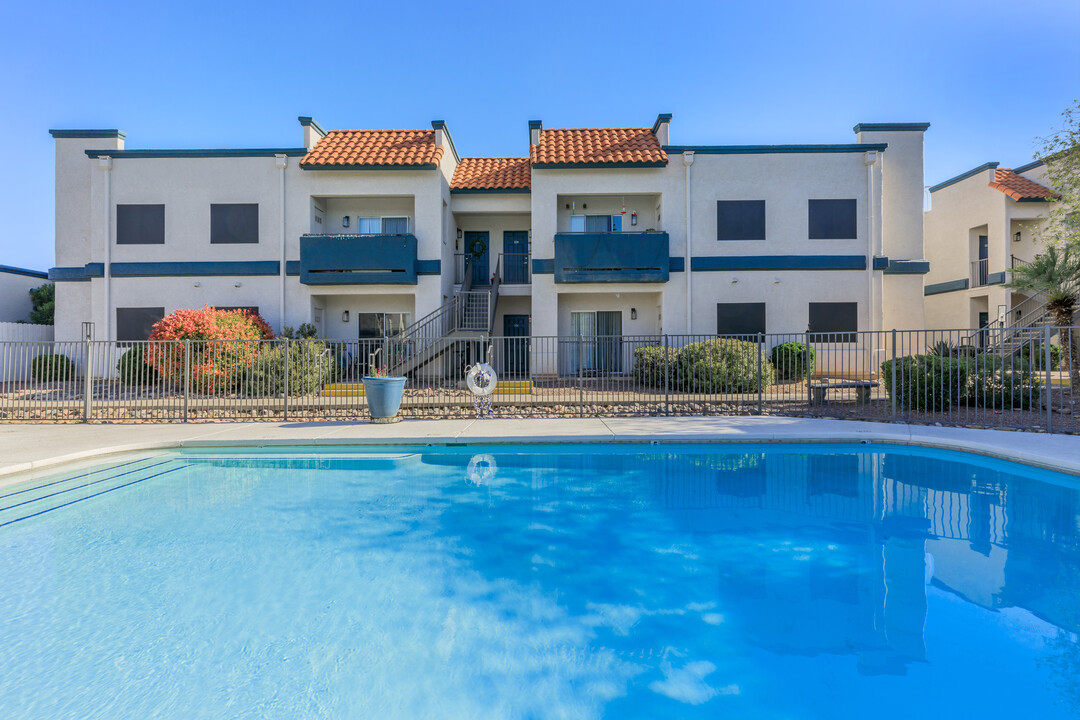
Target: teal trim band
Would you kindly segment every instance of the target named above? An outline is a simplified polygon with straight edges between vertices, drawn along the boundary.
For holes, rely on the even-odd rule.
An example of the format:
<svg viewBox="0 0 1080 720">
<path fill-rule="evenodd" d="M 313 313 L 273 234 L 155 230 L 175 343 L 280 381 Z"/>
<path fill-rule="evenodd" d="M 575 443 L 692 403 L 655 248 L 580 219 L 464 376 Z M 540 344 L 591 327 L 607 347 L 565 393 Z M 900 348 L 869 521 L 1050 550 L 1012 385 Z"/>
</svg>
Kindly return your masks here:
<svg viewBox="0 0 1080 720">
<path fill-rule="evenodd" d="M 890 261 L 888 257 L 878 256 L 873 258 L 873 270 L 884 270 L 888 268 L 890 264 Z"/>
<path fill-rule="evenodd" d="M 669 258 L 669 270 L 672 272 L 685 272 L 685 262 L 683 257 L 673 257 L 675 256 Z"/>
<path fill-rule="evenodd" d="M 87 264 L 83 267 L 88 278 L 104 278 L 104 263 L 100 262 L 92 262 Z"/>
<path fill-rule="evenodd" d="M 301 148 L 260 148 L 258 149 L 193 149 L 141 150 L 85 150 L 85 154 L 91 158 L 98 157 L 127 158 L 137 159 L 156 158 L 223 158 L 246 157 L 274 157 L 278 155 L 283 155 L 295 157 L 306 155 L 308 150 Z"/>
<path fill-rule="evenodd" d="M 28 269 L 4 265 L 0 265 L 0 273 L 24 276 L 42 279 L 48 279 L 49 275 L 48 272 L 32 270 Z"/>
<path fill-rule="evenodd" d="M 697 154 L 767 154 L 790 153 L 845 153 L 875 151 L 885 151 L 888 147 L 888 143 L 877 143 L 873 144 L 833 144 L 811 145 L 750 145 L 716 146 L 663 146 L 664 151 L 671 153 L 680 153 L 691 151 Z"/>
<path fill-rule="evenodd" d="M 580 163 L 532 163 L 532 169 L 593 169 L 616 168 L 661 168 L 667 166 L 667 161 L 657 161 L 653 162 L 602 162 Z"/>
<path fill-rule="evenodd" d="M 533 274 L 541 274 L 554 275 L 554 259 L 536 259 L 534 258 L 532 262 L 532 270 Z"/>
<path fill-rule="evenodd" d="M 426 164 L 394 165 L 337 165 L 315 164 L 300 164 L 301 169 L 307 171 L 367 171 L 371 170 L 386 171 L 398 171 L 435 170 L 438 166 L 432 163 L 424 163 Z"/>
<path fill-rule="evenodd" d="M 812 270 L 823 271 L 846 270 L 866 270 L 866 256 L 858 255 L 777 255 L 775 256 L 712 256 L 691 258 L 691 270 L 696 271 L 708 272 L 741 270 L 764 271 Z"/>
<path fill-rule="evenodd" d="M 655 135 L 659 129 L 660 125 L 664 123 L 670 123 L 672 117 L 672 113 L 659 113 L 657 118 L 652 127 L 651 130 Z"/>
<path fill-rule="evenodd" d="M 982 172 L 998 167 L 1000 163 L 996 162 L 988 162 L 936 185 L 930 187 L 928 191 L 932 193 L 943 188 L 961 181 Z"/>
<path fill-rule="evenodd" d="M 542 120 L 530 120 L 528 123 L 530 130 L 535 129 L 542 129 Z"/>
<path fill-rule="evenodd" d="M 88 282 L 90 279 L 84 267 L 52 267 L 48 272 L 48 279 L 54 282 Z"/>
<path fill-rule="evenodd" d="M 991 285 L 1004 284 L 1006 277 L 1006 273 L 1003 271 L 1000 272 L 990 273 L 987 276 L 987 284 Z"/>
<path fill-rule="evenodd" d="M 888 265 L 884 272 L 885 275 L 911 275 L 913 274 L 924 275 L 928 273 L 930 269 L 930 262 L 923 260 L 900 260 L 890 259 Z"/>
<path fill-rule="evenodd" d="M 965 278 L 956 280 L 928 285 L 924 286 L 924 296 L 940 294 L 968 289 L 969 285 L 969 279 Z"/>
<path fill-rule="evenodd" d="M 433 260 L 421 260 L 417 259 L 415 263 L 416 275 L 441 275 L 441 260 L 437 259 Z"/>
<path fill-rule="evenodd" d="M 312 117 L 306 116 L 299 116 L 298 120 L 302 126 L 311 127 L 322 136 L 326 136 L 326 132 Z"/>
<path fill-rule="evenodd" d="M 300 263 L 297 259 L 293 261 L 286 261 L 286 276 L 300 276 Z"/>
<path fill-rule="evenodd" d="M 531 193 L 531 188 L 457 188 L 451 190 L 451 194 L 527 194 Z"/>
<path fill-rule="evenodd" d="M 1021 174 L 1035 168 L 1043 165 L 1044 161 L 1040 159 L 1017 167 L 1012 169 L 1014 173 Z"/>
<path fill-rule="evenodd" d="M 860 123 L 855 125 L 853 129 L 854 133 L 867 132 L 883 132 L 906 131 L 917 131 L 921 132 L 926 130 L 930 127 L 930 123 Z"/>
<path fill-rule="evenodd" d="M 117 129 L 102 129 L 96 130 L 88 129 L 78 130 L 50 129 L 49 132 L 52 137 L 58 139 L 81 138 L 97 138 L 124 139 L 127 134 Z"/>
<path fill-rule="evenodd" d="M 241 261 L 237 262 L 117 262 L 110 265 L 112 277 L 191 277 L 214 276 L 271 276 L 279 274 L 280 265 L 278 261 Z"/>
</svg>

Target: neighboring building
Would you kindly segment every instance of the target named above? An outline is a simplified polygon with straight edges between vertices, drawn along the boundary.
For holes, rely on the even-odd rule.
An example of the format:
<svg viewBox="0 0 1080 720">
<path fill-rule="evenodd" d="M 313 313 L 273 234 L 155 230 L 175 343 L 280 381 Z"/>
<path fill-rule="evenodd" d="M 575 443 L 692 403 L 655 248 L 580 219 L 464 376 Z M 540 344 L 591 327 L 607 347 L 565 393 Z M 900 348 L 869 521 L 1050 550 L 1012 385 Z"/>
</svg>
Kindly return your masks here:
<svg viewBox="0 0 1080 720">
<path fill-rule="evenodd" d="M 48 274 L 44 272 L 15 267 L 0 265 L 0 322 L 28 322 L 32 306 L 29 291 L 48 283 Z"/>
<path fill-rule="evenodd" d="M 923 219 L 923 124 L 863 124 L 855 127 L 855 143 L 843 145 L 683 146 L 669 143 L 670 115 L 660 115 L 651 127 L 603 129 L 545 129 L 539 121 L 529 122 L 529 157 L 460 157 L 443 121 L 426 130 L 323 130 L 314 120 L 302 116 L 304 147 L 244 150 L 126 150 L 124 133 L 114 130 L 56 130 L 56 174 L 57 338 L 78 338 L 81 321 L 94 320 L 98 338 L 142 339 L 160 316 L 181 307 L 255 307 L 275 327 L 312 322 L 324 337 L 352 339 L 419 330 L 412 324 L 441 309 L 463 290 L 488 294 L 495 311 L 479 323 L 493 335 L 611 335 L 848 332 L 922 327 Z M 625 370 L 627 358 L 547 356 L 536 346 L 517 372 L 552 374 L 577 368 Z"/>
<path fill-rule="evenodd" d="M 930 271 L 925 278 L 925 309 L 928 329 L 958 329 L 1039 325 L 1046 315 L 1041 299 L 1003 286 L 1016 264 L 1029 263 L 1041 251 L 1036 242 L 1037 232 L 1056 194 L 1045 184 L 1046 170 L 1040 161 L 1012 169 L 1001 168 L 997 162 L 990 162 L 929 188 L 932 208 L 925 215 L 926 256 L 930 262 Z M 991 333 L 980 333 L 973 339 L 981 343 L 996 336 Z"/>
</svg>

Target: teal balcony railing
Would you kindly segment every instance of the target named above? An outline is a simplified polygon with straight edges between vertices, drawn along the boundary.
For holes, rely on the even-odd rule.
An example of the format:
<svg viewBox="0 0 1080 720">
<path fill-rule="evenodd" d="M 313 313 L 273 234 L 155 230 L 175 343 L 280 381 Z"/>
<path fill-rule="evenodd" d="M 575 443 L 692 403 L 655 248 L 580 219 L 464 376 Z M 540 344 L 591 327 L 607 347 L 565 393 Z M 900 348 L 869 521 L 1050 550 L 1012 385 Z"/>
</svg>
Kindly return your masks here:
<svg viewBox="0 0 1080 720">
<path fill-rule="evenodd" d="M 300 282 L 309 285 L 404 284 L 416 285 L 417 281 L 417 238 L 411 234 L 382 234 L 378 235 L 303 235 L 300 244 Z"/>
<path fill-rule="evenodd" d="M 649 283 L 666 282 L 669 278 L 669 237 L 667 232 L 623 233 L 622 232 L 581 233 L 559 233 L 554 236 L 554 271 L 556 283 Z"/>
</svg>

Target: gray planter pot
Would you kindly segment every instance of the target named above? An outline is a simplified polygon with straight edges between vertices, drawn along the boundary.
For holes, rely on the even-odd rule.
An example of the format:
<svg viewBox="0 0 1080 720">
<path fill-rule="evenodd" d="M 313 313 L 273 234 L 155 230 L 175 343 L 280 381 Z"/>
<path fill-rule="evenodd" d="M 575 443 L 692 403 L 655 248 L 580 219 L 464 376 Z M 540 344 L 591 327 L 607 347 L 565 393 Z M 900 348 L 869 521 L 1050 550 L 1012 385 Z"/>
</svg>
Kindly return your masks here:
<svg viewBox="0 0 1080 720">
<path fill-rule="evenodd" d="M 402 399 L 406 377 L 376 377 L 366 376 L 362 378 L 369 410 L 374 423 L 387 423 L 400 421 L 398 414 Z"/>
</svg>

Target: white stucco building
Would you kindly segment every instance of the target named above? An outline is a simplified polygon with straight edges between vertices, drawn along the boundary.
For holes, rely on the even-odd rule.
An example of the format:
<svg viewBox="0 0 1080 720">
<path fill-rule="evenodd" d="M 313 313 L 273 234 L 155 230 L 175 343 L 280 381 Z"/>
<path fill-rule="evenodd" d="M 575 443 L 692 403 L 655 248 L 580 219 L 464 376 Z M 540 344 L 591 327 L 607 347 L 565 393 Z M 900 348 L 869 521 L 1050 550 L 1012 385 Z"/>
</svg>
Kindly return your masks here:
<svg viewBox="0 0 1080 720">
<path fill-rule="evenodd" d="M 48 283 L 48 276 L 46 272 L 4 265 L 0 265 L 0 322 L 27 322 L 32 308 L 32 302 L 29 291 Z"/>
<path fill-rule="evenodd" d="M 57 339 L 77 339 L 82 321 L 94 321 L 98 339 L 141 340 L 161 315 L 186 306 L 253 307 L 276 329 L 312 322 L 323 337 L 352 339 L 402 331 L 452 302 L 461 290 L 484 294 L 495 308 L 483 329 L 495 336 L 816 333 L 923 327 L 923 198 L 923 123 L 859 124 L 851 144 L 759 146 L 690 146 L 671 143 L 670 116 L 662 113 L 651 127 L 551 129 L 529 122 L 527 158 L 461 157 L 443 121 L 421 130 L 323 130 L 312 118 L 300 117 L 303 144 L 288 148 L 204 150 L 127 150 L 124 133 L 114 130 L 52 130 L 56 145 L 56 225 Z M 560 359 L 533 354 L 529 373 L 554 374 Z"/>
<path fill-rule="evenodd" d="M 1041 162 L 1036 161 L 1013 169 L 1001 168 L 997 162 L 990 162 L 930 187 L 931 206 L 925 215 L 925 247 L 931 270 L 925 277 L 925 309 L 928 329 L 960 329 L 1037 324 L 1042 318 L 1042 302 L 1022 292 L 1004 287 L 1012 268 L 1030 261 L 1041 251 L 1036 239 L 1055 195 L 1046 185 L 1046 171 Z"/>
</svg>

